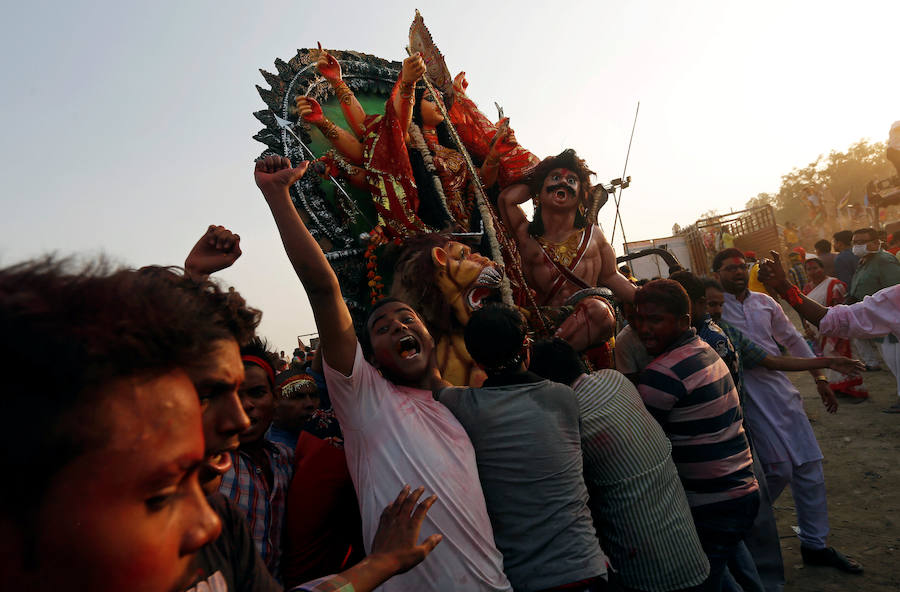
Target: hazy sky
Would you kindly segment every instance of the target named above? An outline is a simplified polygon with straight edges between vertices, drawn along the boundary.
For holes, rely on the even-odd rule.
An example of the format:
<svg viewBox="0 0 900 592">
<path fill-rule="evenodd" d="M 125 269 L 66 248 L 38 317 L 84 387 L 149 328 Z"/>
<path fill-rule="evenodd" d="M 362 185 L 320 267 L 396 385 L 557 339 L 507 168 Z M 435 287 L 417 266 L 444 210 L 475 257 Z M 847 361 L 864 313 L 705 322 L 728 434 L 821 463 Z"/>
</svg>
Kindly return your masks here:
<svg viewBox="0 0 900 592">
<path fill-rule="evenodd" d="M 4 2 L 0 55 L 4 80 L 0 101 L 4 132 L 0 140 L 2 202 L 0 263 L 7 264 L 50 251 L 88 255 L 104 253 L 127 265 L 179 264 L 209 223 L 222 224 L 241 234 L 244 256 L 222 277 L 265 313 L 261 332 L 282 349 L 293 349 L 295 335 L 315 330 L 305 297 L 286 259 L 268 210 L 252 181 L 252 161 L 264 147 L 250 137 L 261 127 L 251 113 L 264 107 L 253 85 L 266 86 L 257 69 L 274 70 L 274 58 L 290 59 L 297 48 L 315 46 L 362 51 L 391 59 L 402 59 L 414 8 L 419 7 L 452 72 L 467 71 L 470 96 L 493 118 L 493 101 L 502 104 L 521 143 L 542 157 L 573 146 L 605 182 L 621 175 L 636 102 L 642 101 L 628 172 L 634 181 L 623 197 L 622 215 L 629 241 L 669 235 L 673 223 L 689 224 L 707 209 L 740 209 L 749 197 L 779 188 L 781 174 L 862 138 L 884 141 L 891 123 L 900 118 L 900 80 L 898 73 L 900 2 L 822 2 L 531 2 L 222 2 L 183 0 L 179 2 Z M 609 204 L 600 215 L 609 235 L 613 209 Z M 620 231 L 614 245 L 622 252 Z"/>
</svg>

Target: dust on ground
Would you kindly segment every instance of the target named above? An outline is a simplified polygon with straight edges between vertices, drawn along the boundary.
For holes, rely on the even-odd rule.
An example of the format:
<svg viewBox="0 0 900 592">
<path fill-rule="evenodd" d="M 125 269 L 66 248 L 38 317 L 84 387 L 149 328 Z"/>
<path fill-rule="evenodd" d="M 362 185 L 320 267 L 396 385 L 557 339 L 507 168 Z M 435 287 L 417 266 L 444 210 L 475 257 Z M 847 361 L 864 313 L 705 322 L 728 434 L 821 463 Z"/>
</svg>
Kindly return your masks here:
<svg viewBox="0 0 900 592">
<path fill-rule="evenodd" d="M 835 415 L 828 414 L 822 405 L 813 380 L 808 373 L 790 373 L 791 379 L 801 392 L 806 410 L 823 453 L 830 525 L 828 544 L 860 561 L 866 570 L 862 576 L 846 574 L 833 568 L 804 566 L 800 554 L 800 544 L 791 527 L 797 524 L 794 504 L 788 487 L 775 503 L 775 511 L 784 559 L 787 592 L 897 592 L 900 588 L 900 472 L 896 469 L 900 458 L 900 414 L 886 414 L 881 411 L 897 401 L 897 387 L 893 375 L 886 370 L 867 373 L 863 376 L 871 397 L 857 405 L 845 398 L 839 398 L 840 407 Z"/>
</svg>

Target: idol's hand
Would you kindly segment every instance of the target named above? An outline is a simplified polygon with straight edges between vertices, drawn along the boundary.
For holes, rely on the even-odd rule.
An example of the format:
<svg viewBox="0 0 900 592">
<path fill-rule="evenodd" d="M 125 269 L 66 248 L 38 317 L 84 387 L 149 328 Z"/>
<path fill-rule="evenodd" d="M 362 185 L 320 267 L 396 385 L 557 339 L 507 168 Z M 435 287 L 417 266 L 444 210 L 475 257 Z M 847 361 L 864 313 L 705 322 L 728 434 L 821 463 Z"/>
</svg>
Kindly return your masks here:
<svg viewBox="0 0 900 592">
<path fill-rule="evenodd" d="M 412 84 L 419 80 L 426 71 L 426 65 L 421 53 L 417 53 L 406 58 L 403 63 L 401 73 L 401 82 L 408 84 Z"/>
<path fill-rule="evenodd" d="M 465 72 L 461 71 L 454 79 L 453 84 L 454 91 L 464 94 L 468 86 L 468 83 L 465 76 Z"/>
<path fill-rule="evenodd" d="M 333 83 L 340 81 L 342 77 L 341 67 L 337 60 L 330 54 L 322 48 L 320 41 L 318 44 L 319 53 L 318 51 L 317 69 L 320 74 L 330 82 Z"/>
<path fill-rule="evenodd" d="M 324 120 L 324 114 L 320 105 L 316 100 L 305 96 L 297 96 L 295 99 L 295 103 L 298 111 L 303 120 L 313 124 L 318 123 Z"/>
</svg>

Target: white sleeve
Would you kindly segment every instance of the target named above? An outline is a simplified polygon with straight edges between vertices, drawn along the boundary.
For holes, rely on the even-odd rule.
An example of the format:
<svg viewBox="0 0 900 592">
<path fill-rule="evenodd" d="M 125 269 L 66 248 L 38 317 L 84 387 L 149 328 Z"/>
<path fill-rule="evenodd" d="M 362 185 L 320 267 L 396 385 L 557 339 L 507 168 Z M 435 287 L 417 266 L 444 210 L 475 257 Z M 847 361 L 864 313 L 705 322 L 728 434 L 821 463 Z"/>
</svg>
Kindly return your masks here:
<svg viewBox="0 0 900 592">
<path fill-rule="evenodd" d="M 863 301 L 850 305 L 840 305 L 829 308 L 824 318 L 820 321 L 819 330 L 822 335 L 850 338 L 869 338 L 882 336 L 891 333 L 900 336 L 900 284 L 880 290 L 871 296 L 865 297 Z"/>
<path fill-rule="evenodd" d="M 381 400 L 380 395 L 389 384 L 372 365 L 365 360 L 360 346 L 358 342 L 351 376 L 345 376 L 339 371 L 332 368 L 323 360 L 323 367 L 330 400 L 342 429 L 361 429 L 364 424 L 379 412 Z"/>
</svg>

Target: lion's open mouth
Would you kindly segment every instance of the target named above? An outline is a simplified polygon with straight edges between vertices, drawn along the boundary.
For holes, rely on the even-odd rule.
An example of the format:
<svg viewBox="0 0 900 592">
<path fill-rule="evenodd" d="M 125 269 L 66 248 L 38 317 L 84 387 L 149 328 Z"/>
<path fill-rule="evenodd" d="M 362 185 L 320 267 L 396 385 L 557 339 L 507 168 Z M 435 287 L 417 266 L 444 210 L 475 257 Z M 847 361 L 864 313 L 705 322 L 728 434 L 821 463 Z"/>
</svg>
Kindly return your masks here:
<svg viewBox="0 0 900 592">
<path fill-rule="evenodd" d="M 418 341 L 415 337 L 408 335 L 400 339 L 397 344 L 397 351 L 402 359 L 408 359 L 418 355 L 421 351 L 421 347 Z"/>
<path fill-rule="evenodd" d="M 472 287 L 467 294 L 467 300 L 469 307 L 473 310 L 477 310 L 482 306 L 485 299 L 498 289 L 502 281 L 503 273 L 500 268 L 493 266 L 488 266 L 483 269 Z"/>
</svg>

